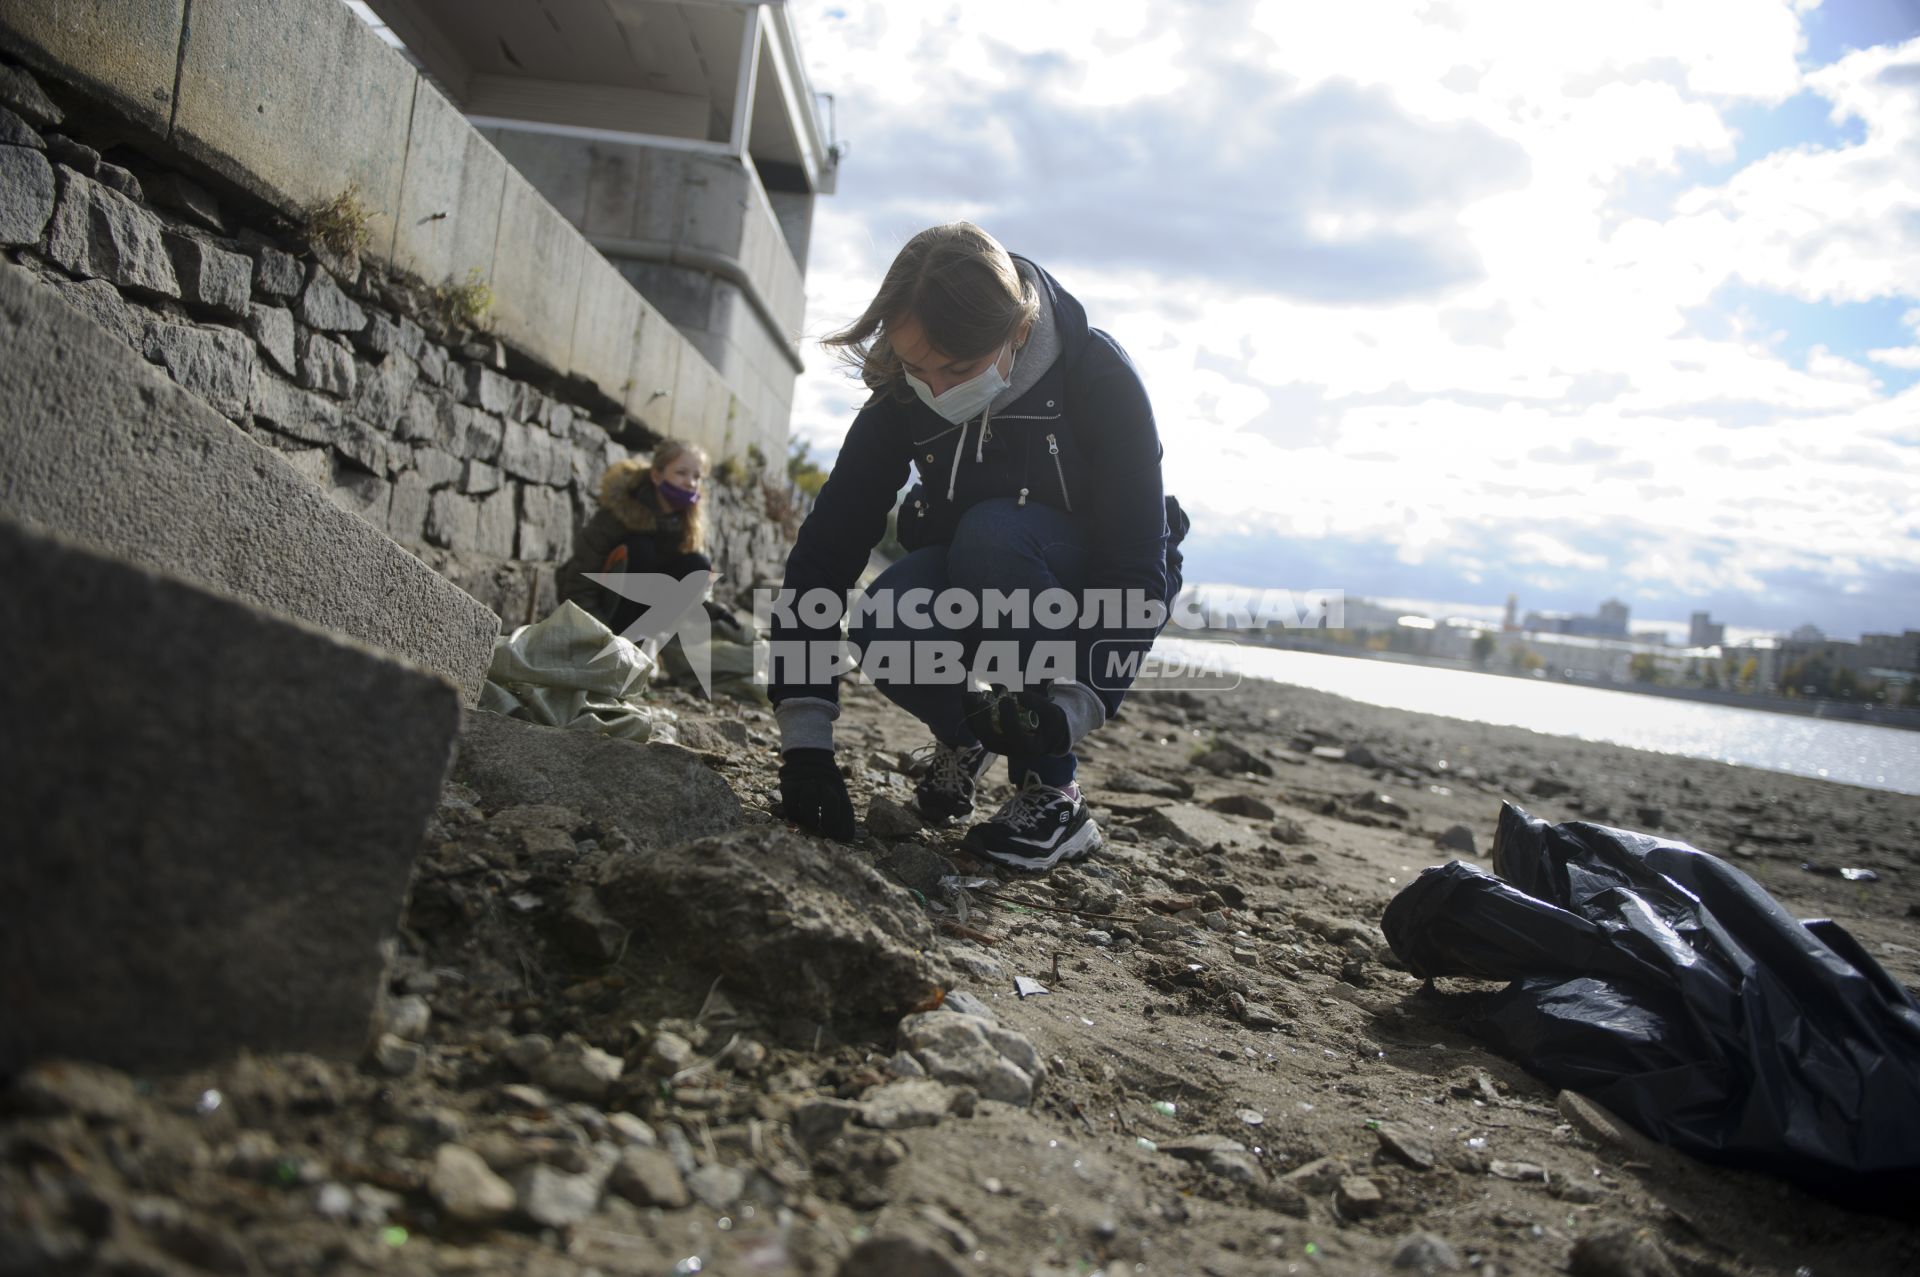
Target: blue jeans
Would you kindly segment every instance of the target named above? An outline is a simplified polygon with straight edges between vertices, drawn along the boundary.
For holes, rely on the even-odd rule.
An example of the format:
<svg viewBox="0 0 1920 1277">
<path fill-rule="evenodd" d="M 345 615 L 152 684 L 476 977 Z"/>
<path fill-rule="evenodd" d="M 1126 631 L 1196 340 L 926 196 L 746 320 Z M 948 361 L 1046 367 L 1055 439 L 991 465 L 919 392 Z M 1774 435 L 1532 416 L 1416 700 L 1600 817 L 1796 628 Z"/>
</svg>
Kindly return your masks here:
<svg viewBox="0 0 1920 1277">
<path fill-rule="evenodd" d="M 883 572 L 868 592 L 890 591 L 896 601 L 908 590 L 927 590 L 934 596 L 951 587 L 977 596 L 984 590 L 1028 590 L 1030 597 L 1052 587 L 1079 593 L 1084 587 L 1091 555 L 1083 525 L 1071 515 L 1038 503 L 1019 505 L 1011 498 L 999 498 L 978 503 L 962 514 L 951 542 L 910 552 Z M 954 747 L 976 741 L 964 721 L 961 698 L 967 684 L 954 682 L 916 683 L 907 670 L 885 678 L 869 669 L 869 675 L 888 698 L 928 726 L 937 740 Z M 850 639 L 863 652 L 874 643 L 905 643 L 930 640 L 958 643 L 969 666 L 985 633 L 978 624 L 956 629 L 942 623 L 926 608 L 927 628 L 906 626 L 896 606 L 891 625 L 864 617 L 851 628 Z M 1008 759 L 1009 776 L 1018 785 L 1029 773 L 1048 785 L 1064 787 L 1073 781 L 1078 760 L 1071 753 L 1063 757 L 1042 755 Z M 1017 639 L 1023 666 L 1037 634 L 1031 628 L 1024 632 L 995 629 L 992 637 Z"/>
</svg>

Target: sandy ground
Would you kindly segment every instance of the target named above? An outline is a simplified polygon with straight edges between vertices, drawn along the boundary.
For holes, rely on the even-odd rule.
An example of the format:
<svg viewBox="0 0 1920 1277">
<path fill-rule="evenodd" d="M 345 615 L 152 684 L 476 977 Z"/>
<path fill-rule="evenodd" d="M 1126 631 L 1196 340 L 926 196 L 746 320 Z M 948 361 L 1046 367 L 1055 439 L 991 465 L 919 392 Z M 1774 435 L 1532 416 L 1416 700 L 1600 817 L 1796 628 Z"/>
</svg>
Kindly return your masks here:
<svg viewBox="0 0 1920 1277">
<path fill-rule="evenodd" d="M 959 851 L 960 829 L 895 831 L 825 855 L 901 865 L 933 851 L 991 882 L 919 922 L 950 999 L 963 992 L 1036 1047 L 1046 1067 L 1029 1107 L 968 1096 L 924 1124 L 856 1130 L 900 1059 L 888 1028 L 796 1035 L 781 984 L 720 988 L 697 956 L 707 944 L 630 926 L 608 952 L 586 958 L 553 921 L 570 890 L 620 874 L 620 833 L 452 786 L 429 835 L 393 985 L 431 1010 L 417 1053 L 352 1065 L 263 1056 L 178 1079 L 47 1071 L 14 1082 L 0 1146 L 7 1215 L 0 1271 L 1007 1274 L 1226 1274 L 1423 1272 L 1629 1274 L 1893 1274 L 1920 1270 L 1920 1227 L 1821 1200 L 1763 1176 L 1710 1168 L 1599 1123 L 1458 1027 L 1470 981 L 1425 988 L 1395 962 L 1377 927 L 1384 905 L 1424 867 L 1450 858 L 1435 836 L 1464 825 L 1483 864 L 1503 797 L 1551 819 L 1589 818 L 1678 837 L 1732 858 L 1799 915 L 1836 917 L 1910 987 L 1920 980 L 1920 799 L 1377 708 L 1297 689 L 1253 684 L 1227 697 L 1138 698 L 1089 745 L 1081 778 L 1111 839 L 1102 856 L 1042 879 L 997 876 Z M 669 698 L 745 805 L 745 837 L 777 839 L 772 723 L 763 710 Z M 918 727 L 868 689 L 852 689 L 838 732 L 862 813 L 911 798 L 900 755 L 926 743 Z M 447 1204 L 435 1167 L 452 1143 L 471 1149 L 519 1193 L 462 1223 Z M 564 1084 L 527 1062 L 550 1041 L 623 1059 L 625 1075 L 589 1101 L 547 1093 Z M 621 1145 L 672 1160 L 667 1192 L 605 1170 Z M 586 1195 L 571 1211 L 528 1200 L 542 1166 Z M 919 908 L 922 900 L 885 885 L 858 909 Z M 1869 884 L 1808 871 L 1801 864 L 1876 870 Z M 1017 997 L 1023 975 L 1049 992 Z"/>
</svg>

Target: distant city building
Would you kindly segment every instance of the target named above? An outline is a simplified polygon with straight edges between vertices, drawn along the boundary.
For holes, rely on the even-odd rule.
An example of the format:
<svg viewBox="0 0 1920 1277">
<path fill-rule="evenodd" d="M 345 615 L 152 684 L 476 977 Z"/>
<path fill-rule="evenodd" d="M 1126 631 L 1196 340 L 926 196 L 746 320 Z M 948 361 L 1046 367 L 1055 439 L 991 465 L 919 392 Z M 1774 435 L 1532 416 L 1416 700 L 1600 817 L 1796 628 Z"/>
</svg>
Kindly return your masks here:
<svg viewBox="0 0 1920 1277">
<path fill-rule="evenodd" d="M 1817 643 L 1825 641 L 1825 635 L 1819 628 L 1807 622 L 1793 630 L 1788 637 L 1790 641 L 1798 643 Z"/>
<path fill-rule="evenodd" d="M 1910 674 L 1920 674 L 1920 630 L 1906 630 L 1899 634 L 1866 634 L 1862 636 L 1861 645 L 1866 665 L 1871 669 Z"/>
<path fill-rule="evenodd" d="M 1598 628 L 1595 632 L 1599 637 L 1628 637 L 1629 606 L 1616 599 L 1608 599 L 1600 605 L 1597 618 Z"/>
<path fill-rule="evenodd" d="M 1711 621 L 1709 611 L 1696 611 L 1691 614 L 1689 629 L 1688 646 L 1697 648 L 1722 646 L 1725 638 L 1725 624 Z"/>
<path fill-rule="evenodd" d="M 1628 627 L 1629 607 L 1614 598 L 1601 603 L 1597 615 L 1531 611 L 1527 613 L 1521 628 L 1528 632 L 1572 635 L 1584 637 L 1625 639 L 1629 637 Z"/>
<path fill-rule="evenodd" d="M 1519 628 L 1516 621 L 1517 595 L 1510 592 L 1507 598 L 1502 628 L 1502 632 L 1513 633 Z"/>
</svg>

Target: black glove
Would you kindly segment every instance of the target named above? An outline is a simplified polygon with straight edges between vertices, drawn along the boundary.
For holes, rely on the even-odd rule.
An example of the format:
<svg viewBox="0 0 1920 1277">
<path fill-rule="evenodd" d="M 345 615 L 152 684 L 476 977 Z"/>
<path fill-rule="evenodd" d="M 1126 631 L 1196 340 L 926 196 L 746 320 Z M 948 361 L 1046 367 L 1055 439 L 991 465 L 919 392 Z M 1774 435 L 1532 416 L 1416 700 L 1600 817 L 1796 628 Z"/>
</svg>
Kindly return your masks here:
<svg viewBox="0 0 1920 1277">
<path fill-rule="evenodd" d="M 848 791 L 830 748 L 796 748 L 783 753 L 779 773 L 779 782 L 785 818 L 801 828 L 843 842 L 851 842 L 855 836 L 855 817 Z"/>
<path fill-rule="evenodd" d="M 1071 730 L 1064 710 L 1050 699 L 1047 684 L 1013 693 L 996 684 L 990 692 L 966 692 L 963 697 L 964 721 L 989 751 L 1015 759 L 1040 755 L 1065 756 L 1072 748 Z"/>
</svg>

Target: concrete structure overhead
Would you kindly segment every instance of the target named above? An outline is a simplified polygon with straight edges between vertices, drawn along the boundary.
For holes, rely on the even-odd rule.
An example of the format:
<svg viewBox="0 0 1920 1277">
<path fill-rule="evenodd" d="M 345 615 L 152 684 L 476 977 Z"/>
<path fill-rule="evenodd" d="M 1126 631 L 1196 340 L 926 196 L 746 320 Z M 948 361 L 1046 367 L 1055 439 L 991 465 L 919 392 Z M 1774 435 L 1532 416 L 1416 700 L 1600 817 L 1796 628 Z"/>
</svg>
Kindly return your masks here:
<svg viewBox="0 0 1920 1277">
<path fill-rule="evenodd" d="M 833 190 L 838 151 L 825 132 L 786 7 L 738 0 L 547 0 L 536 6 L 512 0 L 365 0 L 385 32 L 549 202 L 703 354 L 756 419 L 785 427 L 801 362 L 798 341 L 804 315 L 804 279 L 814 199 Z M 674 389 L 635 387 L 650 398 Z"/>
</svg>

